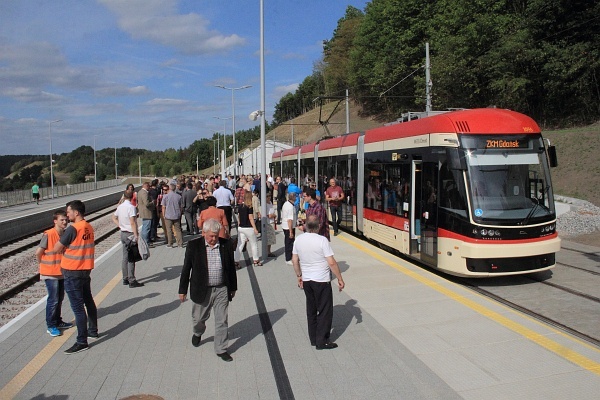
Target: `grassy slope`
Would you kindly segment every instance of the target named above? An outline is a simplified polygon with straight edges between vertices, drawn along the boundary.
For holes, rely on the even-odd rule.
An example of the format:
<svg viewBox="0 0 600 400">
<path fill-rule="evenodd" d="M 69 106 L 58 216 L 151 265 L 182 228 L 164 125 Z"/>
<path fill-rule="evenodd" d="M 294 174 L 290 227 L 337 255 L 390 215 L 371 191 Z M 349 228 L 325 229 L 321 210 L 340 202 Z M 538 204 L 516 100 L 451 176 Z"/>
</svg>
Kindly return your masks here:
<svg viewBox="0 0 600 400">
<path fill-rule="evenodd" d="M 552 176 L 555 194 L 563 195 L 589 201 L 600 207 L 600 164 L 599 160 L 600 142 L 600 122 L 587 127 L 576 128 L 554 131 L 544 131 L 542 135 L 557 147 L 558 166 L 552 170 Z"/>
</svg>

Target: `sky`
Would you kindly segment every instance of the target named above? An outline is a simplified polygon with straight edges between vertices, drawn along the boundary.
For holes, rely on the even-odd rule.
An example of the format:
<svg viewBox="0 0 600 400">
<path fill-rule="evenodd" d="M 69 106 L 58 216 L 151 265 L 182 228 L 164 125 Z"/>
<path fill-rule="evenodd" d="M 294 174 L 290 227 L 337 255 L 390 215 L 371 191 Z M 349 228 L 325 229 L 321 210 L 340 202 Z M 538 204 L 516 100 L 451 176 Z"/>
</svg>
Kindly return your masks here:
<svg viewBox="0 0 600 400">
<path fill-rule="evenodd" d="M 188 147 L 195 140 L 212 137 L 215 131 L 232 133 L 232 91 L 234 95 L 236 131 L 260 125 L 260 120 L 250 121 L 248 114 L 260 108 L 260 0 L 0 0 L 0 155 L 17 154 L 49 154 L 51 141 L 54 153 L 68 152 L 83 145 L 93 146 L 95 140 L 97 149 L 126 147 L 159 150 Z M 330 38 L 349 4 L 363 11 L 367 0 L 264 0 L 265 92 L 265 116 L 271 122 L 275 105 L 284 94 L 294 91 L 305 78 L 313 73 L 313 65 L 322 58 L 322 41 Z M 234 91 L 218 88 L 214 85 L 236 88 L 248 85 L 253 87 Z"/>
</svg>

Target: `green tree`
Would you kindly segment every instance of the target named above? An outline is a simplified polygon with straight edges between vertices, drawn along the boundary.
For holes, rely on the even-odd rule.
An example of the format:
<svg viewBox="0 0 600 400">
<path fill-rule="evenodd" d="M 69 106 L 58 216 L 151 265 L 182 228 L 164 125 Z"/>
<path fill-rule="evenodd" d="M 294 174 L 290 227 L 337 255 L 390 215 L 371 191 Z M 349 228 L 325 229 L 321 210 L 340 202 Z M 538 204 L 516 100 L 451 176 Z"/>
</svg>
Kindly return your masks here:
<svg viewBox="0 0 600 400">
<path fill-rule="evenodd" d="M 331 39 L 324 42 L 323 50 L 324 56 L 323 60 L 322 73 L 324 77 L 325 91 L 324 95 L 335 96 L 344 94 L 345 89 L 349 87 L 350 66 L 350 51 L 352 50 L 354 41 L 361 23 L 364 13 L 358 9 L 352 6 L 348 6 L 344 17 L 339 20 L 336 28 Z"/>
</svg>

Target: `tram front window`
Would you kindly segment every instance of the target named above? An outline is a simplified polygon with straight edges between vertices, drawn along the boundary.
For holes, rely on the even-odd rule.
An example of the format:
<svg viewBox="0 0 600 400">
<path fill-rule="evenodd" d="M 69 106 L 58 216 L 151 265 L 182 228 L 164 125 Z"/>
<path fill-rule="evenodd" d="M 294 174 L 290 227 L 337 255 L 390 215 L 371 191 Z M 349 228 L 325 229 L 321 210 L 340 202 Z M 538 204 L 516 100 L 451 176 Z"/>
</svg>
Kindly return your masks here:
<svg viewBox="0 0 600 400">
<path fill-rule="evenodd" d="M 554 206 L 548 168 L 544 152 L 503 151 L 477 150 L 469 150 L 467 156 L 469 189 L 472 201 L 472 213 L 475 221 L 489 223 L 493 221 L 525 224 L 533 221 L 540 222 L 554 217 Z"/>
</svg>

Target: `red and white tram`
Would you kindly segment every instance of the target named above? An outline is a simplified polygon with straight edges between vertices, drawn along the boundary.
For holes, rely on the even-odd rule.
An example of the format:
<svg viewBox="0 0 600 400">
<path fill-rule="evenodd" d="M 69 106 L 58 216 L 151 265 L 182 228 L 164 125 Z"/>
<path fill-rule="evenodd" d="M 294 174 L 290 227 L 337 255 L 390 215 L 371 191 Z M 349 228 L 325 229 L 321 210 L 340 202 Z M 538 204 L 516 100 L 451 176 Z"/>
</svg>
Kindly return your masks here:
<svg viewBox="0 0 600 400">
<path fill-rule="evenodd" d="M 300 184 L 308 177 L 317 180 L 321 192 L 325 189 L 328 178 L 335 177 L 346 193 L 346 202 L 343 208 L 342 228 L 359 234 L 430 266 L 453 275 L 476 277 L 500 276 L 535 272 L 552 268 L 555 264 L 555 253 L 561 248 L 556 229 L 556 215 L 549 168 L 556 165 L 555 147 L 546 146 L 539 127 L 531 118 L 513 111 L 492 108 L 455 111 L 324 140 L 311 144 L 282 151 L 273 155 L 271 171 L 284 177 L 295 176 Z"/>
</svg>

